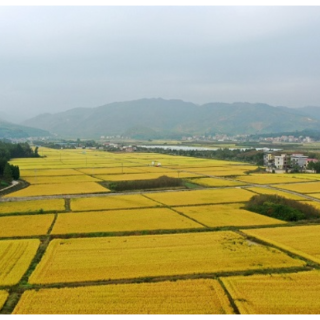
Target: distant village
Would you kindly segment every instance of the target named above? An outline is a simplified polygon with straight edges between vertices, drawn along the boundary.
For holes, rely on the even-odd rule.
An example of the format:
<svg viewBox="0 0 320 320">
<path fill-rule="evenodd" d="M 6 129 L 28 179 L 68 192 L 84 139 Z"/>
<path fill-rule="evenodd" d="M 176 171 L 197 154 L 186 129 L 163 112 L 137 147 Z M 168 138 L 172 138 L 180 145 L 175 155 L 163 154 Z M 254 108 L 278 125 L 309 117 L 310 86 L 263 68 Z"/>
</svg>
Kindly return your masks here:
<svg viewBox="0 0 320 320">
<path fill-rule="evenodd" d="M 236 135 L 231 136 L 226 134 L 217 134 L 215 135 L 200 135 L 186 136 L 182 137 L 181 141 L 212 141 L 225 142 L 229 141 L 238 142 L 262 142 L 273 143 L 275 144 L 284 142 L 289 143 L 311 143 L 315 141 L 315 140 L 307 136 L 302 136 L 296 137 L 292 135 L 283 135 L 275 137 L 259 137 L 255 138 L 248 134 Z"/>
</svg>

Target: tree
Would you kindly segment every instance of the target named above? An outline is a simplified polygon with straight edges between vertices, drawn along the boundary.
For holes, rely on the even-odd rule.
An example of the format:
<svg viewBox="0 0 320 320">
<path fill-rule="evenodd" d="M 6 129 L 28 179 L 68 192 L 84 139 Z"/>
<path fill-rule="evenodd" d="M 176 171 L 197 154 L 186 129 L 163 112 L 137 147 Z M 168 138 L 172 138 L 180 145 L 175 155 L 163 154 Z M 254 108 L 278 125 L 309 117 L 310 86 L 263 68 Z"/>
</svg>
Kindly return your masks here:
<svg viewBox="0 0 320 320">
<path fill-rule="evenodd" d="M 12 172 L 11 167 L 9 163 L 6 163 L 5 167 L 4 168 L 3 177 L 5 181 L 10 182 L 11 182 L 13 177 L 12 176 Z"/>
<path fill-rule="evenodd" d="M 19 167 L 20 166 L 10 165 L 12 173 L 12 177 L 14 180 L 18 180 L 20 176 L 20 172 Z"/>
<path fill-rule="evenodd" d="M 34 155 L 35 153 L 35 157 L 40 157 L 40 154 L 39 156 L 38 151 L 39 147 L 38 146 L 35 148 Z"/>
<path fill-rule="evenodd" d="M 307 168 L 307 169 L 312 170 L 313 170 L 317 173 L 320 173 L 320 162 L 315 162 L 311 161 L 313 162 L 309 162 Z"/>
</svg>

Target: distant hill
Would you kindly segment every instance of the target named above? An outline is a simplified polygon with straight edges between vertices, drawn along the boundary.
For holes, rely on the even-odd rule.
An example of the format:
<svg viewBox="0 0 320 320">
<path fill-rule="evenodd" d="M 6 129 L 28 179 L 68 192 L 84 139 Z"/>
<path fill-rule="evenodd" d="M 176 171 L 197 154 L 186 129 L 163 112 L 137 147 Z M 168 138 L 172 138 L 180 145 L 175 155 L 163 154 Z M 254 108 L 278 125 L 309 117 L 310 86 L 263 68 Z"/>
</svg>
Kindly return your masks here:
<svg viewBox="0 0 320 320">
<path fill-rule="evenodd" d="M 52 135 L 47 131 L 38 128 L 34 128 L 26 126 L 14 124 L 3 120 L 0 120 L 0 138 L 18 138 L 39 137 L 47 137 Z"/>
<path fill-rule="evenodd" d="M 319 128 L 320 120 L 301 110 L 282 107 L 275 107 L 260 103 L 253 104 L 249 103 L 210 103 L 199 106 L 195 104 L 178 100 L 166 100 L 160 99 L 144 99 L 132 101 L 112 103 L 94 108 L 78 108 L 54 114 L 43 114 L 23 122 L 26 125 L 46 130 L 65 138 L 96 138 L 102 135 L 124 135 L 136 138 L 178 138 L 184 135 L 194 135 L 223 133 L 228 134 L 249 134 L 279 132 Z"/>
</svg>

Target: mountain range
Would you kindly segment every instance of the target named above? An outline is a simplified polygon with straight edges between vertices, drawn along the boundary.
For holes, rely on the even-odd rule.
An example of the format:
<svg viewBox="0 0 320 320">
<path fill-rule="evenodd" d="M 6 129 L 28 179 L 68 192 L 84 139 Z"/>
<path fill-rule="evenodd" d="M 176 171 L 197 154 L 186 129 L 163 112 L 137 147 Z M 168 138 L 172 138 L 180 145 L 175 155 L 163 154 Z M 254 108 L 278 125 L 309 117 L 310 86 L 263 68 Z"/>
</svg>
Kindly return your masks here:
<svg viewBox="0 0 320 320">
<path fill-rule="evenodd" d="M 296 109 L 284 107 L 276 107 L 261 103 L 245 103 L 241 102 L 231 103 L 210 103 L 198 105 L 180 100 L 166 100 L 159 98 L 155 99 L 143 99 L 132 101 L 110 103 L 99 107 L 91 108 L 77 108 L 53 114 L 46 113 L 27 120 L 21 124 L 45 130 L 64 138 L 97 138 L 101 136 L 113 136 L 120 135 L 135 138 L 178 138 L 185 135 L 222 134 L 248 134 L 298 131 L 306 129 L 320 129 L 320 107 L 307 107 Z"/>
<path fill-rule="evenodd" d="M 9 121 L 0 120 L 0 139 L 5 139 L 14 138 L 18 139 L 22 138 L 37 137 L 50 137 L 51 135 L 48 131 L 33 127 L 15 124 L 8 122 Z"/>
</svg>

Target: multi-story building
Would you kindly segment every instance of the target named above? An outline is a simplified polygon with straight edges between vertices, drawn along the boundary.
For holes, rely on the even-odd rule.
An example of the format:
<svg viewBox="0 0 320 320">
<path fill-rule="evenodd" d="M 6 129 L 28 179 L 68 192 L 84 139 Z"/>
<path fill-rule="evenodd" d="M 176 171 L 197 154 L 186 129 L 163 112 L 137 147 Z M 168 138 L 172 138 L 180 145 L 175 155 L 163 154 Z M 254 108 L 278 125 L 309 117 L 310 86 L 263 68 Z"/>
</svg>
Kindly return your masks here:
<svg viewBox="0 0 320 320">
<path fill-rule="evenodd" d="M 290 165 L 290 155 L 284 154 L 280 154 L 282 155 L 275 155 L 274 158 L 274 164 L 275 168 L 282 170 L 286 170 L 289 169 Z"/>
<path fill-rule="evenodd" d="M 291 157 L 291 166 L 295 166 L 296 165 L 300 167 L 301 168 L 305 168 L 306 166 L 307 161 L 308 157 L 302 154 L 292 154 Z"/>
</svg>

